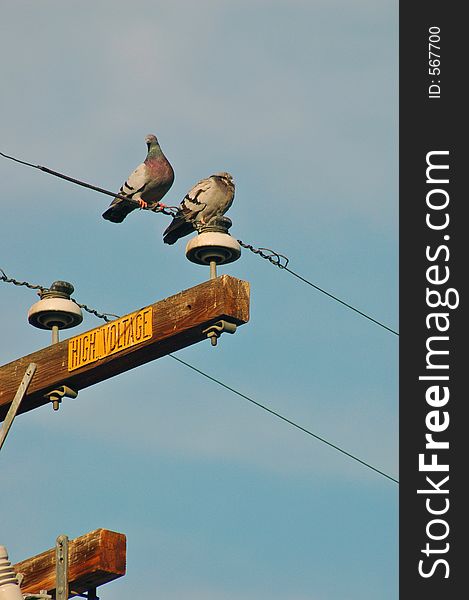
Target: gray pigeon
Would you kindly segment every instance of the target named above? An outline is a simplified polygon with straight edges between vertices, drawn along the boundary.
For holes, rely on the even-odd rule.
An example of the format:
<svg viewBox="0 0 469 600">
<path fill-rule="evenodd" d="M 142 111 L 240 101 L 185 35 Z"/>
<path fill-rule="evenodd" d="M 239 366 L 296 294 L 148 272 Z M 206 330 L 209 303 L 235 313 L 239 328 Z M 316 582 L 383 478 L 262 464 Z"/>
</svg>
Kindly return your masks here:
<svg viewBox="0 0 469 600">
<path fill-rule="evenodd" d="M 143 163 L 136 168 L 119 190 L 119 194 L 129 197 L 136 202 L 128 201 L 115 197 L 110 206 L 103 214 L 103 218 L 116 223 L 122 222 L 128 214 L 138 207 L 156 211 L 164 206 L 160 201 L 174 183 L 174 172 L 171 165 L 164 155 L 155 135 L 149 134 L 144 138 L 149 151 Z"/>
<path fill-rule="evenodd" d="M 235 185 L 231 174 L 224 172 L 220 172 L 198 182 L 186 195 L 179 205 L 177 213 L 163 234 L 163 243 L 173 244 L 180 238 L 189 234 L 200 226 L 208 224 L 214 217 L 223 215 L 230 207 L 234 199 Z"/>
</svg>

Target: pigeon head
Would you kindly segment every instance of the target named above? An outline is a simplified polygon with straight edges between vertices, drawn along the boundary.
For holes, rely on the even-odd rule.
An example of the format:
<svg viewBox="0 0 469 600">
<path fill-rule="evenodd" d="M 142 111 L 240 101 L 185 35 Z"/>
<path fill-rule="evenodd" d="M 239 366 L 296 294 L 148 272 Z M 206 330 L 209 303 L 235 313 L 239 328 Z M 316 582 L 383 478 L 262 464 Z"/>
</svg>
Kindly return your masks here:
<svg viewBox="0 0 469 600">
<path fill-rule="evenodd" d="M 149 149 L 152 145 L 158 144 L 158 142 L 157 137 L 153 134 L 149 134 L 145 136 L 145 141 Z"/>
<path fill-rule="evenodd" d="M 215 176 L 225 180 L 229 183 L 233 183 L 233 178 L 231 174 L 227 172 L 217 172 L 219 173 L 215 173 Z"/>
</svg>

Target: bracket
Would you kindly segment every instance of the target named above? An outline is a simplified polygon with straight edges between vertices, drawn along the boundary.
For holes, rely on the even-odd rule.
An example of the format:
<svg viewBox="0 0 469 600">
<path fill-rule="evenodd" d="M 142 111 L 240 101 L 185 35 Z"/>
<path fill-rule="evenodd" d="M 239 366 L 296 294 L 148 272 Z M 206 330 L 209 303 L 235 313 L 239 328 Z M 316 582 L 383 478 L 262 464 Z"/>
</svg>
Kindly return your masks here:
<svg viewBox="0 0 469 600">
<path fill-rule="evenodd" d="M 68 577 L 68 537 L 63 534 L 57 537 L 56 542 L 56 597 L 55 595 L 56 600 L 68 600 L 69 596 Z"/>
<path fill-rule="evenodd" d="M 234 334 L 237 328 L 237 325 L 228 321 L 220 320 L 212 325 L 206 329 L 201 332 L 205 334 L 210 338 L 212 346 L 216 346 L 218 338 L 220 337 L 223 332 Z"/>
<path fill-rule="evenodd" d="M 23 600 L 52 600 L 52 595 L 48 594 L 46 590 L 40 590 L 40 593 L 38 594 L 29 593 L 23 594 Z"/>
<path fill-rule="evenodd" d="M 18 410 L 21 402 L 26 393 L 32 378 L 37 368 L 36 363 L 30 363 L 24 375 L 13 400 L 11 404 L 0 432 L 0 449 L 1 449 Z"/>
<path fill-rule="evenodd" d="M 77 596 L 89 600 L 100 600 L 96 592 L 97 588 L 95 586 L 94 588 L 90 588 L 86 593 L 82 593 L 74 592 L 72 589 L 70 592 L 73 597 Z"/>
<path fill-rule="evenodd" d="M 88 589 L 86 595 L 69 589 L 69 573 L 68 569 L 69 565 L 68 537 L 62 534 L 57 537 L 56 542 L 56 591 L 55 600 L 69 600 L 69 596 L 78 596 L 90 600 L 99 600 L 96 591 L 96 587 L 92 587 Z M 42 594 L 42 589 L 41 591 L 41 595 L 36 596 L 37 600 L 48 600 Z"/>
<path fill-rule="evenodd" d="M 44 397 L 48 399 L 52 402 L 54 411 L 55 410 L 56 412 L 59 408 L 63 397 L 76 398 L 78 394 L 78 392 L 69 387 L 65 385 L 63 385 L 58 388 L 51 391 L 45 394 L 44 393 Z"/>
</svg>

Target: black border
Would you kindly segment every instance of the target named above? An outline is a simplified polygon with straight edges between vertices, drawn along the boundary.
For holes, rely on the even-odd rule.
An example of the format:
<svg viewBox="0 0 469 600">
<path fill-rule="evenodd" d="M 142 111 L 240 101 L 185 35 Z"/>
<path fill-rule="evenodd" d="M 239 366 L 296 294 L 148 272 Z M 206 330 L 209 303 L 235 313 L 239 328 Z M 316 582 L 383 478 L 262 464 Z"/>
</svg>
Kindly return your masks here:
<svg viewBox="0 0 469 600">
<path fill-rule="evenodd" d="M 469 199 L 463 184 L 465 176 L 467 117 L 464 109 L 467 65 L 463 59 L 469 53 L 465 46 L 469 37 L 469 27 L 463 19 L 463 3 L 430 1 L 399 4 L 399 94 L 400 294 L 400 392 L 399 410 L 400 414 L 399 573 L 399 596 L 401 600 L 443 600 L 466 597 L 469 574 L 466 545 L 469 541 L 465 507 L 467 503 L 465 491 L 466 463 L 469 459 L 469 421 L 466 416 L 469 399 L 465 386 L 465 371 L 469 371 L 469 355 L 465 338 L 469 335 L 466 308 L 469 253 L 465 243 L 467 229 L 465 215 Z M 430 264 L 425 254 L 426 247 L 437 248 L 439 244 L 447 244 L 450 253 L 448 261 L 443 261 L 446 251 L 441 251 L 438 264 L 450 266 L 450 280 L 445 286 L 455 288 L 459 294 L 459 306 L 449 311 L 449 355 L 443 358 L 449 363 L 449 382 L 450 398 L 445 408 L 450 415 L 449 429 L 434 438 L 449 440 L 449 449 L 439 451 L 439 462 L 449 463 L 449 473 L 433 473 L 435 483 L 448 474 L 447 495 L 437 494 L 429 497 L 441 500 L 446 496 L 450 503 L 448 512 L 440 517 L 448 522 L 449 534 L 439 544 L 449 543 L 448 552 L 427 557 L 421 552 L 427 541 L 426 527 L 432 518 L 425 506 L 426 496 L 417 493 L 417 489 L 428 488 L 424 476 L 433 474 L 418 472 L 418 454 L 425 452 L 426 416 L 432 408 L 426 403 L 425 392 L 430 382 L 419 381 L 419 376 L 426 374 L 426 342 L 431 332 L 427 329 L 425 318 L 430 311 L 426 301 L 426 271 Z M 448 150 L 449 172 L 449 184 L 444 186 L 450 197 L 449 211 L 450 223 L 444 233 L 451 238 L 443 241 L 443 232 L 430 230 L 425 223 L 427 210 L 426 196 L 430 188 L 426 180 L 426 154 L 434 150 Z M 429 74 L 428 37 L 431 26 L 441 29 L 441 74 L 435 78 Z M 418 573 L 419 560 L 424 559 L 427 574 L 432 560 L 447 559 L 449 567 L 449 578 L 445 566 L 439 563 L 431 577 L 424 578 Z M 440 79 L 441 91 L 440 98 L 429 98 L 428 91 L 432 79 Z M 440 530 L 434 525 L 433 532 L 444 532 L 442 524 Z"/>
</svg>

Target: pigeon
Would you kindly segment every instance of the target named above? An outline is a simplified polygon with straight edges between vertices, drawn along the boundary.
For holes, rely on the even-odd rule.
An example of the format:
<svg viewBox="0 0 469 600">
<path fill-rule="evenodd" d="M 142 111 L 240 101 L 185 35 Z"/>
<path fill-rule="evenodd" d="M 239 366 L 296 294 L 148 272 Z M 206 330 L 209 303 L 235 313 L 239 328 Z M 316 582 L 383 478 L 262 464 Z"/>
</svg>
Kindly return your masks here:
<svg viewBox="0 0 469 600">
<path fill-rule="evenodd" d="M 194 229 L 198 229 L 202 225 L 207 225 L 214 217 L 221 216 L 229 209 L 234 199 L 235 185 L 231 174 L 224 172 L 219 172 L 195 184 L 182 200 L 172 221 L 163 233 L 163 242 L 169 244 L 173 244 L 180 238 L 190 234 Z"/>
<path fill-rule="evenodd" d="M 171 165 L 164 155 L 155 135 L 149 134 L 144 138 L 148 148 L 148 152 L 144 162 L 135 169 L 121 187 L 118 193 L 134 200 L 128 201 L 115 197 L 110 206 L 103 214 L 103 218 L 115 223 L 121 223 L 127 215 L 138 207 L 156 211 L 165 207 L 160 201 L 174 183 L 174 172 Z"/>
</svg>

